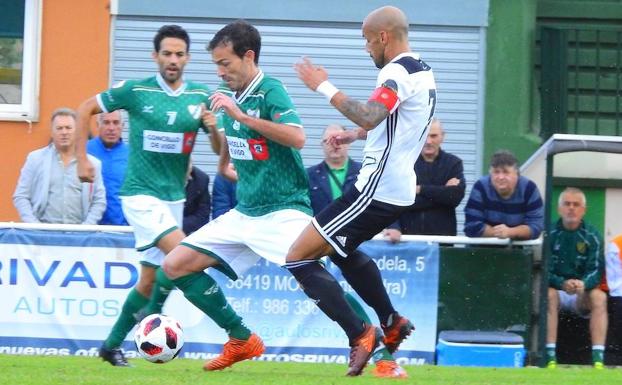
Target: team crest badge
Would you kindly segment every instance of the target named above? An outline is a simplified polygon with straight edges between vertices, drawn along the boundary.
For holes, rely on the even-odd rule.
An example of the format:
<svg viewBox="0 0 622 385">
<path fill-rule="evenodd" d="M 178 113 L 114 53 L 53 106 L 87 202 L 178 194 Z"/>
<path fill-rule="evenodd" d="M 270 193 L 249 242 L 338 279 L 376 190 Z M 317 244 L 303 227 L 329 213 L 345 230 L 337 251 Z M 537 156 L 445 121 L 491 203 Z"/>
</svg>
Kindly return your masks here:
<svg viewBox="0 0 622 385">
<path fill-rule="evenodd" d="M 577 252 L 580 254 L 585 254 L 585 253 L 587 250 L 587 244 L 584 242 L 577 242 L 576 247 Z"/>
<path fill-rule="evenodd" d="M 239 120 L 238 122 L 237 120 L 233 122 L 232 127 L 234 130 L 239 131 L 240 129 L 240 125 Z"/>
<path fill-rule="evenodd" d="M 256 109 L 249 109 L 246 111 L 247 115 L 248 115 L 255 118 L 259 118 L 260 116 L 260 111 Z"/>
<path fill-rule="evenodd" d="M 193 119 L 199 119 L 201 115 L 201 106 L 199 105 L 188 105 L 187 108 Z"/>
</svg>

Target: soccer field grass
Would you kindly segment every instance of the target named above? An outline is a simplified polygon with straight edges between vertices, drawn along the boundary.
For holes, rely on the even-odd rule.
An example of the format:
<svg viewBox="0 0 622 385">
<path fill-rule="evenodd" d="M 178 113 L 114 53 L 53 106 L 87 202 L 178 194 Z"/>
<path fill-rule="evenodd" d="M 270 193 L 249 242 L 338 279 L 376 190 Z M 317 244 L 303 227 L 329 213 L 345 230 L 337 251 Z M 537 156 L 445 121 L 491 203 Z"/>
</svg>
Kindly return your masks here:
<svg viewBox="0 0 622 385">
<path fill-rule="evenodd" d="M 118 385 L 122 384 L 195 385 L 203 384 L 226 385 L 262 385 L 266 384 L 293 385 L 340 384 L 379 384 L 394 381 L 405 384 L 434 385 L 554 385 L 609 385 L 622 384 L 622 368 L 595 370 L 590 367 L 560 367 L 554 370 L 532 368 L 510 369 L 475 368 L 424 366 L 406 366 L 410 378 L 404 380 L 375 379 L 371 374 L 371 367 L 367 368 L 364 376 L 353 378 L 345 377 L 346 365 L 261 362 L 256 361 L 239 363 L 232 368 L 219 372 L 205 372 L 201 369 L 202 361 L 186 359 L 175 360 L 165 365 L 152 364 L 140 359 L 130 360 L 133 368 L 116 368 L 104 363 L 99 358 L 77 357 L 0 355 L 0 384 L 15 385 L 99 385 L 103 384 Z"/>
</svg>

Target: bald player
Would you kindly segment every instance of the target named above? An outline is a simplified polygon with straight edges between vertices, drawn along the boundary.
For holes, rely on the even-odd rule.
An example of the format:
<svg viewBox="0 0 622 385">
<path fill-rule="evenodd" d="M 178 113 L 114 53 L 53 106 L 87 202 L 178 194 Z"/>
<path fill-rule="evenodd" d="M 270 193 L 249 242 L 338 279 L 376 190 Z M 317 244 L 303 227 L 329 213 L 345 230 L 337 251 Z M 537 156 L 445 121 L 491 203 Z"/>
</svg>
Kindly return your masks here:
<svg viewBox="0 0 622 385">
<path fill-rule="evenodd" d="M 306 58 L 294 65 L 298 76 L 308 88 L 324 95 L 337 110 L 359 127 L 353 130 L 332 133 L 326 137 L 328 143 L 346 144 L 366 139 L 363 164 L 354 187 L 348 190 L 314 218 L 292 245 L 287 256 L 287 267 L 304 289 L 305 293 L 314 300 L 323 312 L 342 327 L 348 337 L 351 348 L 348 376 L 356 376 L 361 374 L 370 357 L 384 345 L 393 353 L 414 328 L 410 321 L 395 311 L 383 285 L 380 272 L 372 259 L 355 249 L 363 242 L 367 241 L 397 219 L 406 208 L 414 203 L 417 183 L 413 166 L 426 140 L 428 125 L 433 116 L 436 100 L 436 86 L 431 68 L 410 50 L 408 40 L 408 22 L 404 13 L 396 7 L 388 6 L 373 10 L 363 21 L 362 33 L 366 41 L 366 49 L 379 71 L 375 88 L 367 102 L 360 102 L 351 98 L 330 83 L 327 71 Z M 318 260 L 326 254 L 339 266 L 347 280 L 364 301 L 372 307 L 379 317 L 381 328 L 365 323 L 355 312 L 345 299 L 343 290 L 334 277 L 324 269 Z"/>
</svg>

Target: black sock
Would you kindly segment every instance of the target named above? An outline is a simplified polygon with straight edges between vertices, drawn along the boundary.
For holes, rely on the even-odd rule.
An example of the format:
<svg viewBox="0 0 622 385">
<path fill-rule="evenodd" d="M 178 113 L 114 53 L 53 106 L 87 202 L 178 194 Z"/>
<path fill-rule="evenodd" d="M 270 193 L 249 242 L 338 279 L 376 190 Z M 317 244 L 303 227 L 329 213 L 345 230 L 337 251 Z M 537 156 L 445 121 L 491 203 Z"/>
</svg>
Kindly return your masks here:
<svg viewBox="0 0 622 385">
<path fill-rule="evenodd" d="M 351 342 L 364 332 L 364 323 L 356 314 L 345 298 L 344 291 L 334 277 L 328 272 L 324 268 L 318 261 L 299 261 L 289 263 L 285 266 L 300 284 L 307 296 L 316 302 L 316 304 L 328 317 L 339 324 L 345 332 Z"/>
<path fill-rule="evenodd" d="M 339 267 L 345 279 L 362 299 L 376 312 L 381 324 L 386 325 L 391 314 L 396 312 L 393 306 L 384 286 L 380 272 L 375 262 L 367 255 L 357 249 L 345 258 L 338 255 L 331 257 L 331 261 Z"/>
</svg>

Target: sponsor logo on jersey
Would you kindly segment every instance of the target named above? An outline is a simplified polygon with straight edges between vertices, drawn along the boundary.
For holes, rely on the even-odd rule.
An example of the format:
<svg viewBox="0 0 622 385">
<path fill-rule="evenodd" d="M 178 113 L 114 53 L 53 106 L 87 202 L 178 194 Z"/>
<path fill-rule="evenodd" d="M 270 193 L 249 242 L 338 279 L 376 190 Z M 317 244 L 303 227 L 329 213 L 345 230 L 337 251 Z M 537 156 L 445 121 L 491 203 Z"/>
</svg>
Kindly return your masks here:
<svg viewBox="0 0 622 385">
<path fill-rule="evenodd" d="M 345 236 L 336 236 L 336 240 L 341 244 L 341 246 L 345 247 L 347 239 L 347 237 Z"/>
<path fill-rule="evenodd" d="M 265 137 L 261 137 L 257 139 L 248 139 L 249 147 L 253 157 L 253 159 L 258 160 L 265 160 L 269 158 L 268 146 Z"/>
<path fill-rule="evenodd" d="M 188 132 L 184 133 L 182 149 L 182 153 L 186 154 L 190 154 L 193 148 L 195 142 L 196 134 L 195 132 Z"/>
<path fill-rule="evenodd" d="M 151 130 L 143 130 L 143 150 L 146 151 L 162 153 L 178 153 L 188 154 L 191 152 L 195 142 L 196 132 L 175 133 L 171 132 L 166 132 Z"/>
<path fill-rule="evenodd" d="M 265 138 L 261 137 L 257 139 L 245 139 L 233 136 L 226 136 L 231 158 L 241 160 L 267 160 L 269 157 L 267 142 Z"/>
<path fill-rule="evenodd" d="M 153 113 L 154 111 L 154 106 L 152 105 L 148 105 L 150 106 L 143 106 L 142 113 Z"/>
</svg>

